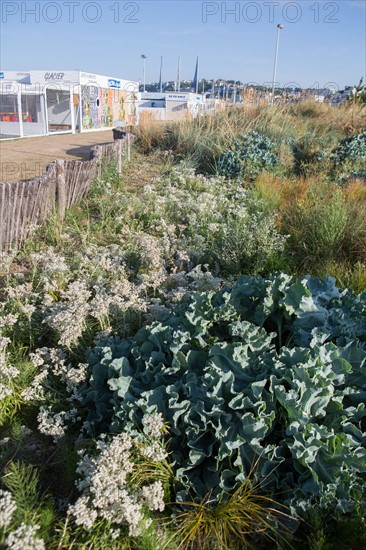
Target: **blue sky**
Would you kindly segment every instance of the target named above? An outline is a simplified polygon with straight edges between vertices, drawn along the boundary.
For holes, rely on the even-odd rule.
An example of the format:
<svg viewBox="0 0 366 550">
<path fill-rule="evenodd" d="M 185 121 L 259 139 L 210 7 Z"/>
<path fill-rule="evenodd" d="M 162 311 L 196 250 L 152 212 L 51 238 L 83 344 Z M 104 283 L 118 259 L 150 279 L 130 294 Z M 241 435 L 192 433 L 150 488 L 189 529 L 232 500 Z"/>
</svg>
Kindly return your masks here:
<svg viewBox="0 0 366 550">
<path fill-rule="evenodd" d="M 143 1 L 101 0 L 13 1 L 1 0 L 1 47 L 0 70 L 25 70 L 34 69 L 57 70 L 80 70 L 134 80 L 142 80 L 142 52 L 148 56 L 146 63 L 146 81 L 157 81 L 159 74 L 160 56 L 163 55 L 163 80 L 175 79 L 178 54 L 182 56 L 182 78 L 189 79 L 193 77 L 196 55 L 200 60 L 200 77 L 234 79 L 260 84 L 270 83 L 272 79 L 277 23 L 285 25 L 280 35 L 277 81 L 280 85 L 295 83 L 302 87 L 333 85 L 340 88 L 357 83 L 366 71 L 366 0 L 311 1 L 267 0 L 256 1 L 204 2 L 197 0 L 147 0 Z"/>
</svg>

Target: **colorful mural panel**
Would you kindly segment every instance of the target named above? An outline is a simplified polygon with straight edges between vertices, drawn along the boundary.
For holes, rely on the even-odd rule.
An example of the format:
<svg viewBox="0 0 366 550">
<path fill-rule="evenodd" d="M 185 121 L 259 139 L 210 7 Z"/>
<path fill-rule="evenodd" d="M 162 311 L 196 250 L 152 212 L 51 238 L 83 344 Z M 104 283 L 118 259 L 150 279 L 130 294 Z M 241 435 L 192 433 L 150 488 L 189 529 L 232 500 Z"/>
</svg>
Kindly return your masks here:
<svg viewBox="0 0 366 550">
<path fill-rule="evenodd" d="M 114 90 L 103 89 L 99 89 L 100 99 L 100 119 L 102 127 L 112 127 L 113 125 L 112 115 L 113 109 L 113 96 Z"/>
<path fill-rule="evenodd" d="M 134 92 L 117 89 L 109 89 L 93 86 L 86 85 L 82 87 L 82 123 L 83 129 L 87 129 L 106 128 L 116 126 L 136 124 L 137 116 L 137 98 Z"/>
</svg>

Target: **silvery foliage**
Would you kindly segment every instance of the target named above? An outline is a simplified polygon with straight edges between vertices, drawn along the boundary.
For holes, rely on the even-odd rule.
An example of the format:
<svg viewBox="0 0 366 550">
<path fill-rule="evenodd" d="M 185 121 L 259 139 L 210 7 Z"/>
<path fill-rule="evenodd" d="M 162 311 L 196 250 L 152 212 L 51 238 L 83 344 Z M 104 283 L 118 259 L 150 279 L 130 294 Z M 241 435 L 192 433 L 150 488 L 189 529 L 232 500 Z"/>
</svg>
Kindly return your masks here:
<svg viewBox="0 0 366 550">
<path fill-rule="evenodd" d="M 333 169 L 340 172 L 339 179 L 341 183 L 350 176 L 355 177 L 365 178 L 366 174 L 366 132 L 365 132 L 341 139 L 339 146 L 334 149 L 330 154 L 330 158 L 333 164 Z"/>
<path fill-rule="evenodd" d="M 236 178 L 240 176 L 247 178 L 253 179 L 264 169 L 271 170 L 278 164 L 278 158 L 274 152 L 275 148 L 275 144 L 266 136 L 255 131 L 251 131 L 235 140 L 230 149 L 219 158 L 218 163 L 218 170 L 219 174 L 230 178 Z"/>
<path fill-rule="evenodd" d="M 90 385 L 84 389 L 84 401 L 90 408 L 87 425 L 90 430 L 126 430 L 134 434 L 144 415 L 159 411 L 170 425 L 172 458 L 177 468 L 177 499 L 201 498 L 211 490 L 213 496 L 232 489 L 245 479 L 255 462 L 254 477 L 269 492 L 289 505 L 294 514 L 304 514 L 315 505 L 338 512 L 350 511 L 365 500 L 364 476 L 366 472 L 366 342 L 366 294 L 355 296 L 348 290 L 341 292 L 335 287 L 333 278 L 316 279 L 308 276 L 299 281 L 283 273 L 268 277 L 241 277 L 234 287 L 194 294 L 189 305 L 178 307 L 174 316 L 153 323 L 137 332 L 133 339 L 106 338 L 90 351 L 88 358 L 92 375 Z"/>
<path fill-rule="evenodd" d="M 340 141 L 340 145 L 332 151 L 331 156 L 332 160 L 337 163 L 342 163 L 348 160 L 353 159 L 361 159 L 366 162 L 366 132 L 362 132 L 364 133 L 356 134 L 348 138 L 344 138 Z"/>
</svg>

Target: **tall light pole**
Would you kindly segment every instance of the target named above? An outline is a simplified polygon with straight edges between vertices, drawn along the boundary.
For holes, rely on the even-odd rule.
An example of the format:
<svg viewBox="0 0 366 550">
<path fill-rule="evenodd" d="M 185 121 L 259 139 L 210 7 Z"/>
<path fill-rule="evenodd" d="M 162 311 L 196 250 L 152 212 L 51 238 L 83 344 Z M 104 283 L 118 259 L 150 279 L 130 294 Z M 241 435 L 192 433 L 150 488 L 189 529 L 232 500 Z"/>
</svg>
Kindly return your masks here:
<svg viewBox="0 0 366 550">
<path fill-rule="evenodd" d="M 142 54 L 141 57 L 143 60 L 143 92 L 145 92 L 145 64 L 147 57 L 145 54 Z"/>
<path fill-rule="evenodd" d="M 271 100 L 272 98 L 272 103 L 274 103 L 274 94 L 276 77 L 277 65 L 278 56 L 279 40 L 280 30 L 281 30 L 285 27 L 281 24 L 277 24 L 277 36 L 276 43 L 275 58 L 273 75 L 272 88 L 272 95 Z"/>
</svg>

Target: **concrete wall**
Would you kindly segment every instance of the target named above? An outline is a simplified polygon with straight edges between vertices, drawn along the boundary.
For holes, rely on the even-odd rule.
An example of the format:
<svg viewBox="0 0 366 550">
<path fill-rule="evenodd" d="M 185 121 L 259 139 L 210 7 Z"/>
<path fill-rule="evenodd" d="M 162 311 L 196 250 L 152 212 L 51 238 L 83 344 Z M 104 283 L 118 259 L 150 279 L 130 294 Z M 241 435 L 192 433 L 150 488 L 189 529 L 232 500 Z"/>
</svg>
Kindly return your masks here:
<svg viewBox="0 0 366 550">
<path fill-rule="evenodd" d="M 178 99 L 177 101 L 168 100 L 166 109 L 167 113 L 167 120 L 180 120 L 187 117 L 188 113 L 188 106 L 187 101 Z"/>
<path fill-rule="evenodd" d="M 139 112 L 140 122 L 144 120 L 150 119 L 151 120 L 167 120 L 165 108 L 157 108 L 153 107 L 155 108 L 139 108 Z"/>
</svg>

